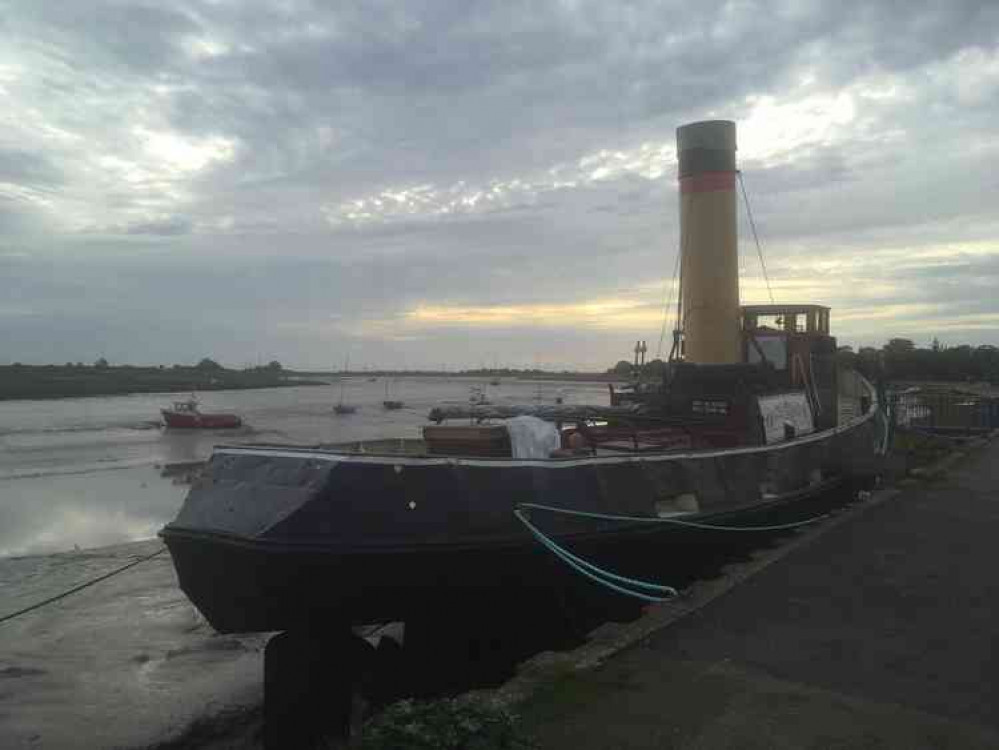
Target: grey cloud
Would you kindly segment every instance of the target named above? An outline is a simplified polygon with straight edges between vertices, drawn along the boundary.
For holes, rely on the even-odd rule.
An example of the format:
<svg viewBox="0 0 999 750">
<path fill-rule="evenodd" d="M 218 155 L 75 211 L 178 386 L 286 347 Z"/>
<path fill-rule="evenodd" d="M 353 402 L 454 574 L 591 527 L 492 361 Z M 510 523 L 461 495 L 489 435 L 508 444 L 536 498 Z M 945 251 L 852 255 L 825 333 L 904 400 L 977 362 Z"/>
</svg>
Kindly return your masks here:
<svg viewBox="0 0 999 750">
<path fill-rule="evenodd" d="M 805 183 L 787 191 L 777 185 L 756 189 L 756 175 L 750 173 L 746 180 L 761 229 L 773 239 L 817 239 L 831 235 L 853 235 L 853 245 L 870 244 L 872 232 L 879 232 L 889 243 L 891 233 L 902 236 L 925 231 L 926 226 L 965 217 L 963 226 L 949 227 L 950 236 L 956 239 L 963 235 L 967 227 L 992 217 L 995 197 L 980 187 L 988 181 L 993 170 L 975 154 L 945 153 L 929 160 L 924 153 L 914 151 L 904 155 L 902 163 L 868 173 L 862 170 L 831 172 L 805 169 L 791 176 L 791 185 L 800 180 Z M 939 174 L 961 174 L 962 178 L 941 186 Z M 837 182 L 849 178 L 848 189 Z M 804 189 L 810 177 L 815 177 L 809 189 Z"/>
<path fill-rule="evenodd" d="M 64 182 L 63 175 L 61 171 L 47 155 L 20 149 L 0 147 L 0 182 L 8 182 L 25 186 L 47 188 L 56 186 Z"/>
<path fill-rule="evenodd" d="M 850 142 L 810 142 L 779 163 L 748 159 L 742 164 L 763 237 L 788 264 L 809 254 L 875 252 L 882 246 L 995 236 L 993 151 L 987 150 L 995 119 L 995 96 L 966 97 L 948 76 L 936 79 L 931 68 L 967 48 L 995 49 L 999 5 L 990 2 L 840 3 L 442 3 L 422 8 L 401 2 L 180 2 L 165 6 L 113 3 L 62 5 L 25 2 L 8 16 L 8 32 L 31 72 L 11 88 L 58 133 L 39 130 L 18 150 L 0 151 L 0 178 L 64 201 L 51 209 L 21 199 L 0 201 L 0 232 L 37 232 L 69 213 L 87 215 L 92 226 L 111 226 L 120 236 L 45 236 L 35 240 L 36 253 L 54 244 L 80 262 L 32 266 L 20 277 L 21 301 L 42 311 L 18 345 L 29 348 L 33 336 L 68 346 L 76 332 L 65 309 L 120 348 L 113 357 L 145 359 L 143 325 L 160 327 L 157 346 L 177 360 L 188 345 L 191 312 L 220 323 L 198 333 L 197 352 L 265 345 L 282 359 L 305 361 L 341 336 L 328 322 L 390 317 L 421 301 L 458 304 L 508 304 L 625 295 L 671 273 L 676 230 L 672 165 L 655 182 L 631 175 L 514 201 L 489 214 L 331 230 L 321 208 L 399 187 L 527 178 L 600 149 L 629 149 L 644 141 L 671 142 L 676 124 L 698 116 L 743 117 L 753 109 L 752 97 L 771 95 L 779 102 L 850 84 L 865 75 L 896 76 L 911 89 L 911 99 L 860 100 Z M 234 156 L 193 169 L 157 165 L 134 132 L 137 125 L 178 135 L 180 153 L 209 137 L 231 138 Z M 896 275 L 907 294 L 957 303 L 954 277 L 916 270 Z M 495 331 L 475 335 L 495 338 L 506 352 L 543 345 L 529 334 Z M 614 334 L 571 331 L 573 346 L 611 352 Z M 453 331 L 426 345 L 428 358 L 464 348 Z M 123 176 L 108 187 L 99 181 L 111 167 Z M 190 46 L 199 38 L 209 46 L 201 57 Z M 892 128 L 902 133 L 896 142 L 880 138 Z M 974 310 L 991 310 L 984 297 Z"/>
<path fill-rule="evenodd" d="M 782 193 L 804 191 L 818 189 L 828 189 L 832 184 L 860 179 L 858 168 L 852 161 L 845 145 L 838 145 L 821 147 L 802 154 L 791 163 L 786 163 L 770 166 L 750 162 L 741 164 L 744 182 L 756 193 L 768 196 L 778 196 L 777 201 L 783 200 Z"/>
<path fill-rule="evenodd" d="M 368 139 L 393 151 L 406 140 L 437 152 L 442 129 L 449 135 L 448 146 L 464 156 L 471 150 L 489 150 L 489 141 L 525 143 L 542 128 L 560 126 L 562 139 L 590 128 L 635 130 L 650 116 L 670 116 L 738 98 L 741 91 L 763 92 L 786 80 L 798 64 L 818 64 L 831 76 L 878 68 L 903 70 L 963 46 L 989 40 L 996 27 L 995 12 L 986 4 L 962 4 L 942 12 L 940 3 L 911 4 L 902 13 L 883 3 L 823 4 L 812 13 L 774 18 L 764 9 L 748 13 L 723 36 L 727 3 L 706 3 L 696 7 L 647 3 L 632 6 L 630 11 L 610 10 L 603 4 L 584 4 L 572 12 L 568 7 L 531 4 L 442 4 L 423 16 L 405 12 L 406 5 L 341 5 L 300 18 L 287 19 L 265 32 L 255 28 L 253 51 L 234 53 L 209 66 L 202 81 L 208 89 L 250 84 L 272 92 L 279 107 L 295 95 L 309 97 L 308 105 L 342 122 L 343 89 L 368 92 L 370 114 Z M 306 19 L 328 31 L 313 38 L 293 33 Z M 548 136 L 546 146 L 556 150 L 558 141 Z"/>
<path fill-rule="evenodd" d="M 134 223 L 125 228 L 126 234 L 145 235 L 174 236 L 188 234 L 193 230 L 193 223 L 189 218 L 181 216 L 174 216 Z"/>
<path fill-rule="evenodd" d="M 54 53 L 68 64 L 86 69 L 98 65 L 120 66 L 127 72 L 145 74 L 174 67 L 178 41 L 184 35 L 197 30 L 199 26 L 188 13 L 156 4 L 128 4 L 103 0 L 81 3 L 22 3 L 10 26 L 29 35 L 34 41 L 51 44 Z"/>
<path fill-rule="evenodd" d="M 672 258 L 657 232 L 634 230 L 612 241 L 587 239 L 585 229 L 494 221 L 478 228 L 490 247 L 473 244 L 476 233 L 464 226 L 396 232 L 395 241 L 406 254 L 383 253 L 387 236 L 370 248 L 363 244 L 346 257 L 253 256 L 258 238 L 245 238 L 247 255 L 226 257 L 203 256 L 194 275 L 189 257 L 161 253 L 148 257 L 136 252 L 70 261 L 17 263 L 18 302 L 52 312 L 18 323 L 18 330 L 30 330 L 36 344 L 19 334 L 18 341 L 36 350 L 55 341 L 69 341 L 81 326 L 89 328 L 88 348 L 101 343 L 117 361 L 186 361 L 199 352 L 210 352 L 237 364 L 258 351 L 309 366 L 329 366 L 327 352 L 357 346 L 372 363 L 385 362 L 475 364 L 480 357 L 522 358 L 551 347 L 551 332 L 500 329 L 470 332 L 441 329 L 424 332 L 422 344 L 376 339 L 355 340 L 344 330 L 368 320 L 392 319 L 418 303 L 468 305 L 551 303 L 577 300 L 575 285 L 582 284 L 589 299 L 625 295 L 644 283 L 669 276 Z M 891 281 L 899 290 L 876 300 L 876 306 L 903 303 L 912 299 L 945 305 L 946 314 L 995 311 L 991 296 L 968 300 L 966 279 L 999 279 L 999 269 L 993 259 L 967 258 L 947 270 L 947 284 L 941 284 L 938 269 L 910 268 L 900 272 L 888 261 L 872 271 L 871 281 Z M 579 361 L 613 360 L 620 348 L 621 332 L 572 331 Z M 77 346 L 58 360 L 93 357 Z M 150 340 L 140 330 L 156 331 L 155 349 L 135 343 Z M 573 326 L 569 320 L 557 336 L 562 347 Z M 944 290 L 964 286 L 963 302 Z M 191 326 L 191 309 L 207 324 Z M 780 282 L 782 271 L 770 269 Z"/>
<path fill-rule="evenodd" d="M 403 9 L 393 24 L 390 13 L 380 13 L 369 5 L 340 6 L 324 19 L 332 28 L 331 34 L 268 45 L 266 55 L 234 56 L 231 64 L 267 81 L 303 89 L 321 91 L 342 86 L 367 88 L 393 95 L 412 95 L 424 91 L 449 93 L 468 88 L 495 85 L 498 80 L 521 74 L 535 75 L 541 70 L 585 61 L 601 41 L 597 33 L 576 31 L 553 7 L 527 3 L 494 4 L 490 6 L 480 3 L 444 3 L 425 8 L 419 17 Z"/>
<path fill-rule="evenodd" d="M 21 236 L 30 236 L 44 230 L 46 226 L 45 215 L 32 202 L 0 194 L 0 237 Z"/>
<path fill-rule="evenodd" d="M 746 93 L 766 93 L 788 83 L 802 66 L 816 66 L 831 80 L 878 68 L 905 70 L 987 36 L 997 28 L 988 4 L 957 6 L 947 23 L 938 23 L 939 7 L 932 3 L 908 6 L 902 18 L 877 4 L 823 5 L 804 15 L 748 12 L 725 34 L 728 5 L 721 3 L 683 9 L 683 23 L 677 31 L 676 14 L 682 9 L 652 4 L 635 6 L 629 13 L 608 11 L 604 6 L 585 6 L 575 12 L 553 6 L 441 5 L 427 15 L 416 15 L 400 4 L 301 6 L 301 16 L 260 9 L 201 8 L 208 34 L 214 27 L 248 43 L 248 49 L 221 55 L 185 72 L 194 85 L 177 91 L 171 112 L 175 125 L 195 133 L 231 133 L 246 143 L 239 160 L 215 175 L 220 183 L 248 189 L 256 179 L 263 190 L 283 179 L 315 185 L 331 197 L 345 197 L 391 181 L 449 180 L 474 174 L 506 175 L 539 158 L 549 163 L 570 157 L 595 144 L 671 131 L 678 119 L 706 107 L 739 102 Z M 875 42 L 896 38 L 901 23 L 907 42 L 881 58 Z M 321 125 L 332 129 L 334 144 L 323 144 L 315 133 Z M 310 23 L 318 29 L 313 38 L 302 32 Z M 258 11 L 266 23 L 253 24 Z"/>
</svg>

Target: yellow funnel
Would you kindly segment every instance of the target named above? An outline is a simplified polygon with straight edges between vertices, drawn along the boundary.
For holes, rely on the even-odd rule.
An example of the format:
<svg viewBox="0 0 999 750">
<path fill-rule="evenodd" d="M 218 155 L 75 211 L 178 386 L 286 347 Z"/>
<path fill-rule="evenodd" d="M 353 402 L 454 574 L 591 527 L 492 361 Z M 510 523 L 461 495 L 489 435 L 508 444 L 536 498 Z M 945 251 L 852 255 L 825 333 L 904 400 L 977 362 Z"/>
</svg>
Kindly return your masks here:
<svg viewBox="0 0 999 750">
<path fill-rule="evenodd" d="M 734 121 L 713 120 L 692 123 L 677 128 L 677 145 L 679 165 L 681 243 L 681 326 L 684 336 L 684 359 L 699 364 L 726 364 L 739 362 L 742 358 L 740 323 L 735 180 L 736 176 L 736 131 Z"/>
</svg>

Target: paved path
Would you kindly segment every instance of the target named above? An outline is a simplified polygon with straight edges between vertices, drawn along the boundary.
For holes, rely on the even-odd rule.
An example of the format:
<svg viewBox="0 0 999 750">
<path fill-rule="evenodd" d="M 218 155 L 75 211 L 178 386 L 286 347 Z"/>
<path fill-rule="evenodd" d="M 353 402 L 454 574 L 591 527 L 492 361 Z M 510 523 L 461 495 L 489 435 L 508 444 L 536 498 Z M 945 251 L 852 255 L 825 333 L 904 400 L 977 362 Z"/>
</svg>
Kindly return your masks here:
<svg viewBox="0 0 999 750">
<path fill-rule="evenodd" d="M 713 750 L 724 748 L 999 748 L 999 442 L 993 442 L 956 466 L 946 478 L 910 489 L 814 539 L 711 603 L 594 670 L 567 677 L 544 689 L 525 709 L 525 720 L 543 748 L 601 749 L 674 748 Z"/>
</svg>

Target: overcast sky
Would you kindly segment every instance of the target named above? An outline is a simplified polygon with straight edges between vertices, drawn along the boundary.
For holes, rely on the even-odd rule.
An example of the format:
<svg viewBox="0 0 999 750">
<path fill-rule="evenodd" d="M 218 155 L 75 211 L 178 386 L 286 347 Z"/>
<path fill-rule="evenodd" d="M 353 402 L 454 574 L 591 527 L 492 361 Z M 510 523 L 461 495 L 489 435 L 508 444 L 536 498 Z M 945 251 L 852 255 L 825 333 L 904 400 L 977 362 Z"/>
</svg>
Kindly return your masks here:
<svg viewBox="0 0 999 750">
<path fill-rule="evenodd" d="M 626 357 L 639 337 L 657 349 L 678 241 L 675 127 L 705 117 L 737 120 L 740 162 L 761 237 L 776 301 L 829 304 L 840 343 L 881 345 L 889 336 L 999 345 L 999 4 L 994 0 L 714 2 L 480 1 L 447 2 L 184 0 L 145 3 L 84 0 L 0 2 L 0 362 L 191 362 L 208 355 L 236 367 L 275 358 L 298 367 L 369 366 L 395 367 L 491 365 L 602 368 Z M 740 217 L 743 302 L 768 302 L 744 210 Z"/>
</svg>

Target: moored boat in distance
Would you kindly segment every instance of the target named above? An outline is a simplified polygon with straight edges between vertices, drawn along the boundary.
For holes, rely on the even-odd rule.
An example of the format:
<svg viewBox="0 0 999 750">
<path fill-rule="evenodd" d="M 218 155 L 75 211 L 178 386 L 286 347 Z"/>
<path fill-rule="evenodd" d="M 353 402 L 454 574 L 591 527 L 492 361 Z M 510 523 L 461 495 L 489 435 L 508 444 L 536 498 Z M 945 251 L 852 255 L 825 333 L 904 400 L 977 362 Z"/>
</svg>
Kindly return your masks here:
<svg viewBox="0 0 999 750">
<path fill-rule="evenodd" d="M 356 406 L 345 402 L 345 388 L 346 374 L 349 370 L 349 359 L 345 362 L 344 373 L 339 380 L 339 398 L 338 403 L 334 406 L 333 411 L 336 415 L 347 415 L 354 414 L 357 410 Z"/>
<path fill-rule="evenodd" d="M 469 390 L 469 395 L 468 402 L 472 405 L 486 405 L 491 403 L 484 389 L 479 386 L 472 386 Z"/>
<path fill-rule="evenodd" d="M 197 399 L 192 397 L 186 400 L 174 402 L 170 408 L 160 409 L 166 427 L 178 429 L 226 429 L 237 428 L 242 425 L 242 418 L 238 415 L 233 413 L 213 412 L 201 412 Z"/>
<path fill-rule="evenodd" d="M 217 630 L 227 632 L 309 629 L 324 623 L 357 625 L 393 621 L 414 622 L 447 615 L 464 596 L 487 595 L 491 601 L 513 601 L 530 613 L 529 601 L 550 601 L 553 591 L 626 595 L 652 601 L 669 595 L 669 588 L 648 583 L 665 580 L 684 549 L 724 548 L 749 532 L 762 533 L 820 516 L 830 489 L 869 482 L 879 471 L 888 433 L 876 390 L 856 372 L 837 370 L 829 308 L 817 305 L 740 305 L 736 234 L 734 122 L 708 120 L 679 128 L 682 334 L 661 380 L 598 407 L 579 404 L 491 405 L 482 397 L 435 410 L 421 438 L 321 446 L 235 445 L 216 447 L 205 476 L 194 484 L 177 518 L 162 530 L 184 591 Z"/>
<path fill-rule="evenodd" d="M 399 410 L 403 408 L 405 404 L 401 399 L 391 397 L 390 392 L 390 382 L 387 377 L 385 380 L 385 397 L 382 403 L 385 410 Z"/>
</svg>

